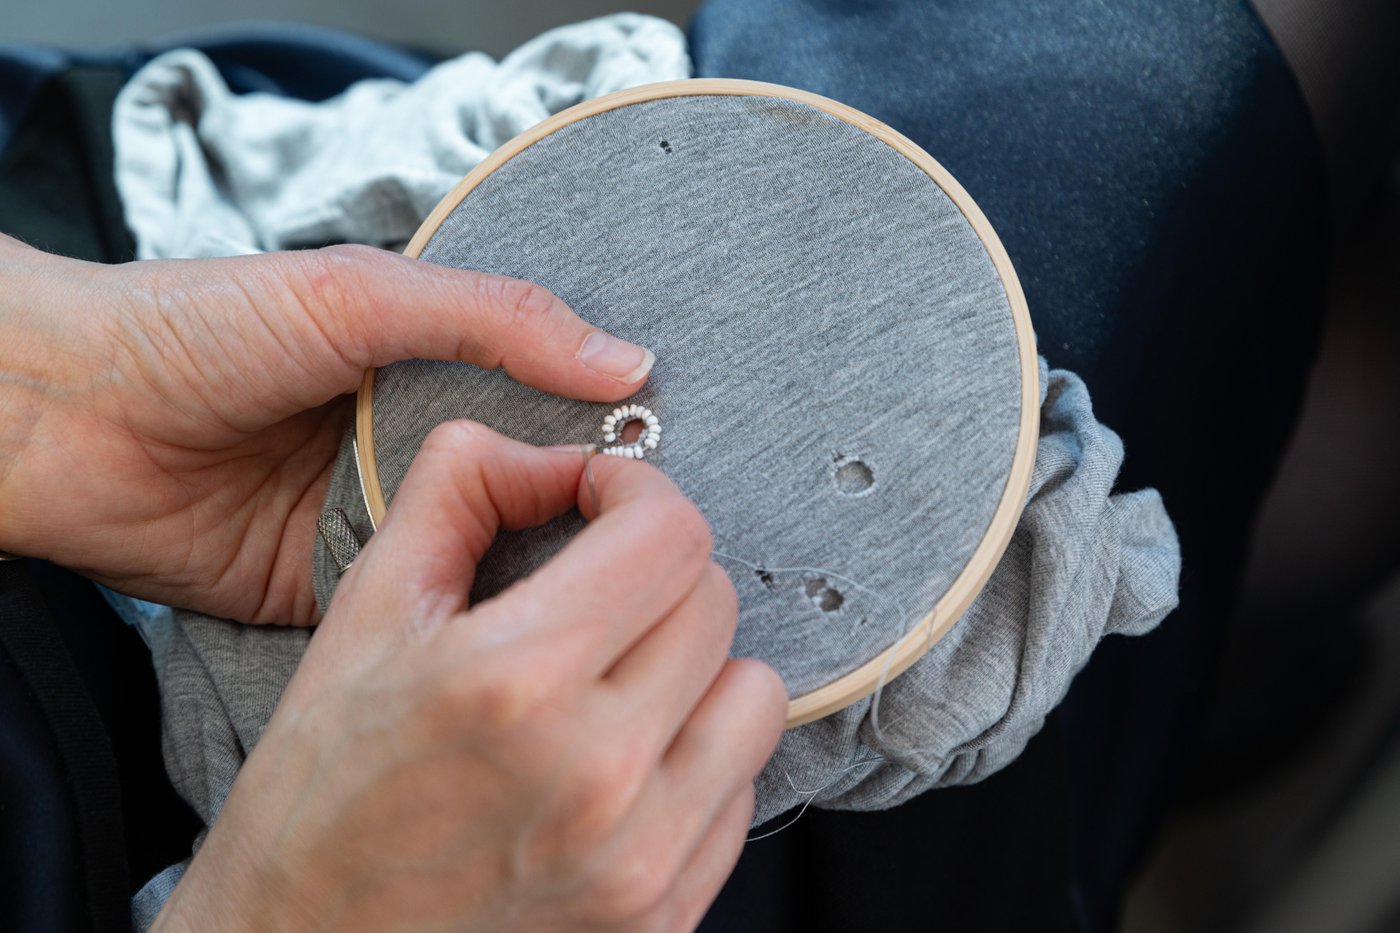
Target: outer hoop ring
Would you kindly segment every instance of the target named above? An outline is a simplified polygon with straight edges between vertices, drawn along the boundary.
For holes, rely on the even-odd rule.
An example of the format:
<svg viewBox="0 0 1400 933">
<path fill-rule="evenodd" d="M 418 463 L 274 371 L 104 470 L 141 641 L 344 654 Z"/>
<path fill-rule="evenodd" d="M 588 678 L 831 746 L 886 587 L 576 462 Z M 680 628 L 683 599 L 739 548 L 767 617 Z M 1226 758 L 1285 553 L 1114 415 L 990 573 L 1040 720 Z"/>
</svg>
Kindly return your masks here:
<svg viewBox="0 0 1400 933">
<path fill-rule="evenodd" d="M 559 113 L 510 140 L 477 165 L 429 214 L 405 250 L 405 255 L 416 259 L 444 220 L 488 175 L 530 146 L 569 124 L 624 106 L 661 99 L 691 96 L 755 96 L 787 99 L 817 108 L 866 132 L 898 151 L 922 170 L 948 195 L 981 240 L 1002 282 L 1013 318 L 1021 373 L 1020 414 L 1017 442 L 1004 491 L 981 542 L 959 575 L 929 613 L 880 654 L 824 686 L 788 700 L 787 727 L 794 727 L 827 716 L 870 694 L 911 666 L 952 627 L 987 581 L 1006 548 L 1021 513 L 1029 487 L 1039 429 L 1039 385 L 1035 338 L 1024 294 L 1008 254 L 983 213 L 970 196 L 940 164 L 911 140 L 879 121 L 839 102 L 808 92 L 773 84 L 736 79 L 696 79 L 644 85 L 586 101 Z M 377 468 L 373 434 L 373 398 L 375 369 L 368 369 L 358 392 L 355 431 L 357 468 L 370 522 L 377 529 L 388 507 Z"/>
</svg>

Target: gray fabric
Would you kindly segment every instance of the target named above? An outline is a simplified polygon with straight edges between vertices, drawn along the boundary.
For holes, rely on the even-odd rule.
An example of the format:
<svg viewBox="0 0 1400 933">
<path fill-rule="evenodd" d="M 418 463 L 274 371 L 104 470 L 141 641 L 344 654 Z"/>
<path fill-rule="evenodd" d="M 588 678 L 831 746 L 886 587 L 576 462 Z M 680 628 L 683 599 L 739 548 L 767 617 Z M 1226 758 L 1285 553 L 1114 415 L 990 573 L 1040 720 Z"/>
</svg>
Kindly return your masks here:
<svg viewBox="0 0 1400 933">
<path fill-rule="evenodd" d="M 153 926 L 160 912 L 182 878 L 189 864 L 188 859 L 163 870 L 148 881 L 142 887 L 132 898 L 132 928 L 137 931 L 147 931 Z"/>
<path fill-rule="evenodd" d="M 113 112 L 115 181 L 140 258 L 185 258 L 235 255 L 342 241 L 401 247 L 440 198 L 467 172 L 495 148 L 542 119 L 577 102 L 636 85 L 691 76 L 684 37 L 675 25 L 651 16 L 621 13 L 548 31 L 497 62 L 479 52 L 442 62 L 410 85 L 393 79 L 363 80 L 327 101 L 313 103 L 262 93 L 234 95 L 206 55 L 184 48 L 158 56 L 136 73 L 117 96 Z"/>
<path fill-rule="evenodd" d="M 1019 427 L 1019 371 L 1009 303 L 986 250 L 956 206 L 916 164 L 869 134 L 811 106 L 781 99 L 719 96 L 665 100 L 619 108 L 563 128 L 499 167 L 449 216 L 421 254 L 425 261 L 528 278 L 552 289 L 589 322 L 655 350 L 658 364 L 635 401 L 655 411 L 664 430 L 660 447 L 648 460 L 663 469 L 704 512 L 739 592 L 742 612 L 734 653 L 763 659 L 781 674 L 792 696 L 804 694 L 853 669 L 893 643 L 928 611 L 968 562 L 1003 494 Z M 604 441 L 599 427 L 614 405 L 560 399 L 464 364 L 410 361 L 380 370 L 375 387 L 375 448 L 386 495 L 392 496 L 428 431 L 446 419 L 467 417 L 535 445 Z M 488 598 L 551 557 L 582 525 L 573 513 L 542 528 L 501 535 L 477 572 L 474 598 Z M 875 474 L 866 495 L 846 495 L 835 482 L 834 465 L 855 455 Z M 819 579 L 839 591 L 840 609 L 825 613 L 806 592 Z"/>
</svg>

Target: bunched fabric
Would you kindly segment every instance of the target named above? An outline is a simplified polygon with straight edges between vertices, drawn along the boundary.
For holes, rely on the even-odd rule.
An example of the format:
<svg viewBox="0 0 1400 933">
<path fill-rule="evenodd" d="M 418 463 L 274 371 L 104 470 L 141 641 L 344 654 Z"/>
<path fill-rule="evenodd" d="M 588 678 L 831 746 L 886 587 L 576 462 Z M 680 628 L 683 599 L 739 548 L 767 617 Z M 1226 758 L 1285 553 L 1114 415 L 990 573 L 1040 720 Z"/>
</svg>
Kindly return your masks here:
<svg viewBox="0 0 1400 933">
<path fill-rule="evenodd" d="M 345 242 L 401 247 L 445 192 L 491 151 L 534 123 L 579 101 L 639 84 L 690 77 L 684 38 L 674 25 L 649 16 L 619 14 L 547 32 L 497 62 L 482 53 L 468 53 L 437 65 L 412 84 L 391 78 L 360 81 L 327 101 L 316 103 L 261 93 L 235 95 L 208 56 L 191 49 L 177 49 L 158 57 L 137 73 L 118 96 L 113 115 L 116 181 L 140 258 L 190 258 L 234 255 Z"/>
</svg>

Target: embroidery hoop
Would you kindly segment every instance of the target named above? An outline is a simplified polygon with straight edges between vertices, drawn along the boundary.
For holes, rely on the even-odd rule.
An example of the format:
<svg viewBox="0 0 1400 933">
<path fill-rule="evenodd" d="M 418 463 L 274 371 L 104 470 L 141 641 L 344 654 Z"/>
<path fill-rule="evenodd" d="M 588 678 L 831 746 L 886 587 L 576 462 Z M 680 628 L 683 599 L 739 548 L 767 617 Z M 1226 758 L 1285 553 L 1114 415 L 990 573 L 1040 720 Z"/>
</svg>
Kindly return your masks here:
<svg viewBox="0 0 1400 933">
<path fill-rule="evenodd" d="M 1014 327 L 1020 373 L 1019 420 L 1015 447 L 1003 492 L 983 536 L 966 565 L 929 612 L 879 654 L 826 684 L 789 699 L 787 726 L 791 728 L 831 714 L 872 693 L 911 666 L 949 630 L 981 590 L 1010 542 L 1029 488 L 1039 429 L 1039 381 L 1035 339 L 1025 298 L 1010 259 L 985 216 L 964 189 L 935 159 L 906 137 L 873 118 L 841 103 L 804 91 L 767 83 L 728 79 L 698 79 L 654 84 L 628 89 L 578 104 L 545 120 L 504 144 L 473 169 L 431 212 L 403 252 L 417 259 L 442 223 L 485 178 L 532 145 L 564 127 L 599 114 L 638 103 L 693 96 L 749 96 L 785 99 L 813 107 L 864 131 L 897 151 L 929 176 L 960 211 L 988 253 L 1006 295 Z M 388 512 L 374 447 L 373 404 L 376 369 L 367 370 L 357 396 L 355 432 L 356 464 L 370 522 L 376 529 Z"/>
</svg>

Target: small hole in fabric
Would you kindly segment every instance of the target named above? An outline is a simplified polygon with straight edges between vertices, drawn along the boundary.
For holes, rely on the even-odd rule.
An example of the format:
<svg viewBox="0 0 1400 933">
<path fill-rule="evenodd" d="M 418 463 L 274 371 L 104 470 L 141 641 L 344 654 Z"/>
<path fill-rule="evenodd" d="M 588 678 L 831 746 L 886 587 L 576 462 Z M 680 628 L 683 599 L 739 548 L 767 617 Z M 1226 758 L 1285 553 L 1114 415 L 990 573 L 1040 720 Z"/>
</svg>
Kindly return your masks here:
<svg viewBox="0 0 1400 933">
<path fill-rule="evenodd" d="M 777 588 L 773 575 L 768 571 L 762 568 L 755 570 L 755 574 L 762 584 L 771 591 Z"/>
<path fill-rule="evenodd" d="M 873 470 L 863 461 L 857 458 L 846 458 L 838 461 L 833 477 L 838 491 L 847 496 L 859 496 L 867 494 L 873 490 L 875 483 Z"/>
<path fill-rule="evenodd" d="M 622 427 L 620 434 L 621 441 L 626 444 L 631 444 L 636 442 L 642 434 L 645 427 L 644 423 L 639 419 L 633 419 L 626 422 Z"/>
<path fill-rule="evenodd" d="M 844 595 L 836 587 L 831 587 L 824 578 L 817 577 L 806 580 L 804 586 L 805 595 L 823 612 L 836 612 L 841 608 L 845 601 Z"/>
<path fill-rule="evenodd" d="M 660 141 L 660 148 L 668 155 L 673 153 L 673 149 L 671 145 L 667 140 L 664 139 Z"/>
</svg>

